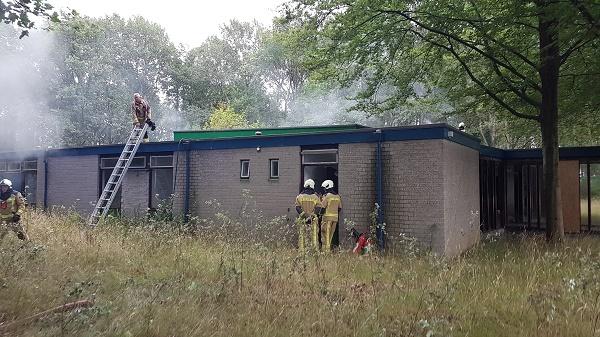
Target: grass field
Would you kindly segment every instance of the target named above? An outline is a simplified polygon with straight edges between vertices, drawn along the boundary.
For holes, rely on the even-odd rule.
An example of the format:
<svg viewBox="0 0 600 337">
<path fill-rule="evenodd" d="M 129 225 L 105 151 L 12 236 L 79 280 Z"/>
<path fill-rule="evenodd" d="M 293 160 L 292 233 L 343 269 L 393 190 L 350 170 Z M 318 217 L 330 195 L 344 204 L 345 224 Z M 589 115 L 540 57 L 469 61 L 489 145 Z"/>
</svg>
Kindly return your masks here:
<svg viewBox="0 0 600 337">
<path fill-rule="evenodd" d="M 396 255 L 357 257 L 344 250 L 328 256 L 316 255 L 301 257 L 290 247 L 263 246 L 254 242 L 216 239 L 166 229 L 162 226 L 146 228 L 116 224 L 97 229 L 93 243 L 87 242 L 75 215 L 51 216 L 33 213 L 27 221 L 33 242 L 24 246 L 11 234 L 0 244 L 0 322 L 14 322 L 56 306 L 86 298 L 95 302 L 91 308 L 51 314 L 7 329 L 0 326 L 0 335 L 25 336 L 393 336 L 600 336 L 600 237 L 571 238 L 561 247 L 548 246 L 541 238 L 521 235 L 488 239 L 464 255 L 453 259 L 439 258 L 410 246 L 399 247 Z"/>
</svg>

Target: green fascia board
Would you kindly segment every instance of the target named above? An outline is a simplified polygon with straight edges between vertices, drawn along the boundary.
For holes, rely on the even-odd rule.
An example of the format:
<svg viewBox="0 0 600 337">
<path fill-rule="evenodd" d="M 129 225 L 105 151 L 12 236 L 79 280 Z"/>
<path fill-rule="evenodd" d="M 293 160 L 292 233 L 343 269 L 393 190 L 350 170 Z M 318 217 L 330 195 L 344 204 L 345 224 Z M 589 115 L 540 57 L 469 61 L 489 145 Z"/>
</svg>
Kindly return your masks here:
<svg viewBox="0 0 600 337">
<path fill-rule="evenodd" d="M 242 137 L 280 135 L 306 134 L 339 131 L 344 131 L 361 129 L 367 127 L 357 124 L 350 124 L 348 125 L 318 126 L 294 127 L 266 128 L 240 129 L 206 130 L 174 131 L 174 141 L 179 141 L 183 139 L 193 140 L 212 139 L 222 139 Z M 260 131 L 260 135 L 255 134 Z"/>
</svg>

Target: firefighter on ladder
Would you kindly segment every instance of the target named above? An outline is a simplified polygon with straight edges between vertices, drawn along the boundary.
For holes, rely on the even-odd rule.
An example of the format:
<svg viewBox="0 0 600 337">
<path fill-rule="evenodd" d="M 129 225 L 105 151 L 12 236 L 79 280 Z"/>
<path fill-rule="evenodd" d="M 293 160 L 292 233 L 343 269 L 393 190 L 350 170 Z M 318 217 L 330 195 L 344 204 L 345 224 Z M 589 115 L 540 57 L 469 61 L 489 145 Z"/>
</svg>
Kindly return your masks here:
<svg viewBox="0 0 600 337">
<path fill-rule="evenodd" d="M 24 241 L 28 241 L 29 238 L 21 222 L 21 218 L 25 210 L 25 202 L 23 196 L 19 192 L 12 189 L 12 182 L 8 179 L 4 179 L 0 181 L 0 242 L 10 229 L 15 232 L 18 238 Z"/>
<path fill-rule="evenodd" d="M 318 218 L 317 214 L 321 211 L 321 203 L 319 198 L 316 194 L 314 189 L 315 183 L 312 179 L 307 179 L 304 184 L 304 188 L 300 194 L 296 198 L 295 206 L 299 215 L 296 221 L 298 228 L 298 245 L 300 252 L 304 252 L 305 248 L 306 232 L 308 226 L 310 226 L 311 240 L 312 245 L 316 252 L 319 252 L 318 223 Z"/>
<path fill-rule="evenodd" d="M 342 202 L 340 196 L 333 190 L 334 184 L 332 180 L 325 180 L 322 184 L 324 191 L 321 203 L 324 210 L 321 223 L 321 240 L 324 252 L 330 252 L 332 239 L 338 222 L 339 212 L 342 207 Z"/>
<path fill-rule="evenodd" d="M 134 100 L 132 104 L 131 109 L 133 116 L 133 125 L 142 128 L 144 123 L 147 123 L 153 132 L 155 129 L 155 124 L 151 120 L 151 110 L 149 105 L 142 97 L 139 93 L 134 93 Z M 146 132 L 143 137 L 143 142 L 149 142 L 148 132 Z"/>
</svg>

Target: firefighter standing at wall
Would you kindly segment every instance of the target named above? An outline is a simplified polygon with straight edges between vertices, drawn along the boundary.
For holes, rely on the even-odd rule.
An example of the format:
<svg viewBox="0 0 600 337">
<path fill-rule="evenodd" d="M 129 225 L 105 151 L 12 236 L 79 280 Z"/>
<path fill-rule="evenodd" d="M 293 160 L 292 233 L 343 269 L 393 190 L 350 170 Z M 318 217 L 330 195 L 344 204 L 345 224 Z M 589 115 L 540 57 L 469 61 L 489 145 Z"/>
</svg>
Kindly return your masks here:
<svg viewBox="0 0 600 337">
<path fill-rule="evenodd" d="M 321 203 L 324 210 L 324 215 L 322 216 L 321 227 L 321 241 L 323 245 L 323 252 L 330 252 L 332 240 L 339 218 L 339 212 L 342 207 L 342 202 L 340 196 L 333 190 L 334 184 L 332 180 L 326 180 L 321 184 L 325 191 Z"/>
<path fill-rule="evenodd" d="M 142 128 L 144 123 L 147 123 L 150 127 L 153 132 L 155 129 L 155 124 L 151 120 L 151 110 L 149 105 L 142 97 L 139 93 L 134 93 L 134 100 L 131 109 L 133 116 L 133 124 L 141 128 Z M 147 132 L 144 134 L 143 141 L 146 142 L 150 141 Z"/>
<path fill-rule="evenodd" d="M 12 189 L 12 182 L 7 179 L 0 180 L 0 241 L 2 240 L 9 230 L 14 231 L 19 239 L 26 241 L 30 240 L 21 222 L 21 217 L 25 210 L 25 203 L 22 194 Z"/>
<path fill-rule="evenodd" d="M 310 226 L 311 232 L 311 242 L 316 252 L 319 252 L 318 227 L 318 220 L 317 213 L 319 213 L 321 209 L 321 203 L 319 198 L 316 194 L 314 189 L 315 183 L 311 178 L 305 181 L 303 190 L 296 198 L 295 206 L 299 215 L 296 221 L 299 236 L 298 246 L 300 251 L 304 253 L 305 245 L 305 233 L 308 225 Z"/>
</svg>

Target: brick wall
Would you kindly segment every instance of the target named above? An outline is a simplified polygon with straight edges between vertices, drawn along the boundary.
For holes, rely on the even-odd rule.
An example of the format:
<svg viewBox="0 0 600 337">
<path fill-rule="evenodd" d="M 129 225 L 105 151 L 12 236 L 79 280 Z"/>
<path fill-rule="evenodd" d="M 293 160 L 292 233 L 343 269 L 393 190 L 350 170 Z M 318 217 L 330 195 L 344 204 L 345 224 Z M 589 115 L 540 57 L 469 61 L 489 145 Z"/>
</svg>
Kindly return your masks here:
<svg viewBox="0 0 600 337">
<path fill-rule="evenodd" d="M 57 206 L 74 207 L 74 209 L 84 216 L 88 216 L 91 212 L 98 198 L 99 170 L 98 156 L 94 155 L 86 156 L 52 157 L 48 158 L 48 167 L 47 182 L 48 207 Z"/>
<path fill-rule="evenodd" d="M 384 142 L 382 148 L 383 163 L 384 209 L 388 247 L 394 248 L 394 239 L 403 234 L 416 238 L 424 247 L 432 249 L 436 253 L 453 255 L 473 245 L 479 238 L 478 217 L 479 199 L 478 176 L 478 151 L 444 140 L 404 141 Z M 221 203 L 221 209 L 229 211 L 234 216 L 238 215 L 243 202 L 242 189 L 248 189 L 254 198 L 255 207 L 263 211 L 267 218 L 287 214 L 292 219 L 295 215 L 292 203 L 300 186 L 300 149 L 296 147 L 282 148 L 268 148 L 258 152 L 254 149 L 191 151 L 191 164 L 190 210 L 193 216 L 208 217 L 214 215 L 214 209 L 206 205 L 206 201 L 216 199 Z M 353 221 L 361 231 L 367 230 L 376 199 L 376 144 L 371 143 L 340 144 L 338 169 L 339 189 L 344 207 L 340 218 Z M 183 209 L 183 194 L 185 183 L 185 153 L 181 151 L 177 171 L 175 208 L 180 214 Z M 269 158 L 280 158 L 280 179 L 276 181 L 269 180 Z M 244 180 L 239 178 L 241 159 L 250 159 L 250 179 Z M 343 220 L 340 229 L 340 242 L 344 248 L 353 245 L 346 235 Z M 456 188 L 458 183 L 464 188 Z"/>
<path fill-rule="evenodd" d="M 436 247 L 435 251 L 448 256 L 454 256 L 475 245 L 480 239 L 480 228 L 479 161 L 479 151 L 445 140 L 442 142 L 443 150 L 444 198 L 444 237 L 443 246 Z"/>
<path fill-rule="evenodd" d="M 261 210 L 266 218 L 271 218 L 284 215 L 295 216 L 294 201 L 300 186 L 301 168 L 299 147 L 276 147 L 272 148 L 263 148 L 259 153 L 255 148 L 223 150 L 204 150 L 191 152 L 190 187 L 190 214 L 203 218 L 214 215 L 215 210 L 205 203 L 215 199 L 221 203 L 221 209 L 229 211 L 234 217 L 238 215 L 244 202 L 242 190 L 248 190 L 252 198 L 252 207 Z M 185 183 L 185 152 L 180 152 L 177 167 L 175 192 L 174 209 L 178 214 L 182 214 L 183 210 Z M 269 180 L 269 159 L 279 159 L 279 179 Z M 250 159 L 250 179 L 240 179 L 240 163 L 242 159 Z"/>
<path fill-rule="evenodd" d="M 353 241 L 349 238 L 345 229 L 344 219 L 350 220 L 356 224 L 356 229 L 362 232 L 367 231 L 370 223 L 370 213 L 373 212 L 376 199 L 376 144 L 372 143 L 362 143 L 358 144 L 340 144 L 338 150 L 339 156 L 338 173 L 339 193 L 342 198 L 343 208 L 340 218 L 339 232 L 341 245 L 347 248 L 353 245 Z"/>
<path fill-rule="evenodd" d="M 420 140 L 416 141 L 383 142 L 383 162 L 384 207 L 388 248 L 394 248 L 394 238 L 404 234 L 415 238 L 425 247 L 438 251 L 443 244 L 443 226 L 444 222 L 443 201 L 443 186 L 442 141 L 438 140 Z"/>
<path fill-rule="evenodd" d="M 124 177 L 121 189 L 122 192 L 121 197 L 122 197 L 121 206 L 122 214 L 129 216 L 145 215 L 148 207 L 149 189 L 149 170 L 130 169 Z"/>
</svg>

